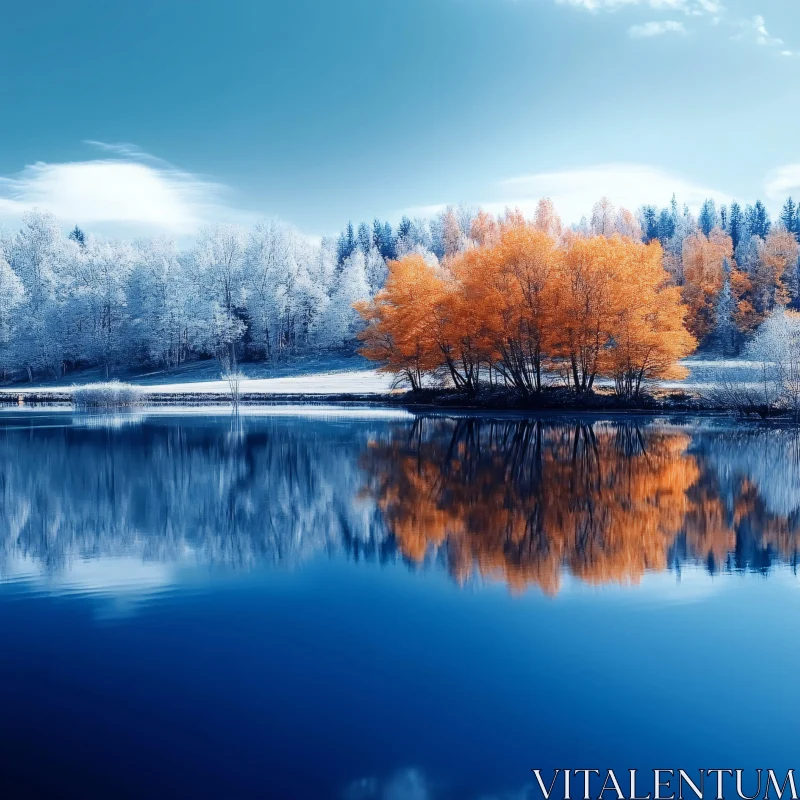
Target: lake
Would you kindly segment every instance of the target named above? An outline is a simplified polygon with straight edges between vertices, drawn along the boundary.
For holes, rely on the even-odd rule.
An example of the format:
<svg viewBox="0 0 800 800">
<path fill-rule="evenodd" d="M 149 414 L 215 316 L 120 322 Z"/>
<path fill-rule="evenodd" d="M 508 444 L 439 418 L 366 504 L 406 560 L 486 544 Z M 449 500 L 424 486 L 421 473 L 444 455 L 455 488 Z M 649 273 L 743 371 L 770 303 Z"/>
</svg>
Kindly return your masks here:
<svg viewBox="0 0 800 800">
<path fill-rule="evenodd" d="M 232 797 L 516 800 L 540 797 L 531 768 L 796 768 L 800 594 L 796 570 L 800 524 L 800 430 L 715 419 L 656 418 L 412 416 L 404 411 L 309 409 L 246 410 L 238 419 L 224 411 L 158 412 L 104 417 L 43 410 L 6 411 L 0 415 L 0 709 L 0 797 Z"/>
</svg>

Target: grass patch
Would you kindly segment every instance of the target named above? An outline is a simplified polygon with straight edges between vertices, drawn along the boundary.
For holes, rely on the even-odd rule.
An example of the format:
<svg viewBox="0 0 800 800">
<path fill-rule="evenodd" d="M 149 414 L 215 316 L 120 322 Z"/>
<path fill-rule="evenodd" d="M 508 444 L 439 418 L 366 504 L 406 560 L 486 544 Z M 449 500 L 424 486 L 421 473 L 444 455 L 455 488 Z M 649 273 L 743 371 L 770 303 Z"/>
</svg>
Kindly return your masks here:
<svg viewBox="0 0 800 800">
<path fill-rule="evenodd" d="M 73 406 L 78 409 L 116 409 L 136 407 L 142 403 L 143 392 L 141 387 L 117 381 L 111 381 L 102 383 L 89 384 L 82 386 L 74 386 L 71 391 Z"/>
</svg>

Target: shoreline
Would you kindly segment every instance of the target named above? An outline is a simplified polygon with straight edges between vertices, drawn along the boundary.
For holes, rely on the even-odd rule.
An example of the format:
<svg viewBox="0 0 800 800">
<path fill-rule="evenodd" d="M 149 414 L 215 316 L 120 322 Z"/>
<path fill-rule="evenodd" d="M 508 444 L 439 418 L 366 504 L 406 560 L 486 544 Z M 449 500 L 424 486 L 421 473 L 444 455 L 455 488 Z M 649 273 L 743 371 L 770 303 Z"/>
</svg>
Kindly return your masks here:
<svg viewBox="0 0 800 800">
<path fill-rule="evenodd" d="M 532 415 L 548 414 L 651 415 L 667 414 L 685 416 L 724 417 L 746 421 L 796 422 L 790 414 L 751 415 L 745 416 L 733 409 L 724 409 L 707 402 L 696 395 L 677 392 L 665 396 L 645 395 L 635 399 L 624 399 L 612 394 L 577 395 L 567 390 L 556 389 L 544 392 L 541 396 L 524 397 L 512 392 L 493 391 L 470 396 L 451 390 L 424 390 L 420 392 L 358 393 L 330 393 L 326 394 L 254 392 L 241 396 L 239 404 L 242 408 L 272 406 L 331 406 L 343 408 L 378 407 L 408 411 L 412 413 L 506 413 Z M 155 392 L 144 392 L 140 402 L 132 406 L 83 408 L 74 410 L 84 413 L 114 413 L 152 408 L 193 408 L 231 406 L 230 394 L 221 392 Z M 0 410 L 73 407 L 71 391 L 12 390 L 0 388 Z"/>
</svg>

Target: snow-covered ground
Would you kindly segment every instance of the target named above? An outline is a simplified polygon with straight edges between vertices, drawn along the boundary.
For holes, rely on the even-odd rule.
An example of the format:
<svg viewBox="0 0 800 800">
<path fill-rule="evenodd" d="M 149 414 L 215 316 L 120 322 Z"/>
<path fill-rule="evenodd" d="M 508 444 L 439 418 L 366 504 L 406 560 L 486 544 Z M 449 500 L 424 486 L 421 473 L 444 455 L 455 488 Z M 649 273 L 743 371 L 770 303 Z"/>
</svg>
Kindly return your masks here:
<svg viewBox="0 0 800 800">
<path fill-rule="evenodd" d="M 392 376 L 375 370 L 355 370 L 273 378 L 246 378 L 241 382 L 240 387 L 243 394 L 259 393 L 324 395 L 345 393 L 354 394 L 384 394 L 392 390 Z M 151 385 L 141 384 L 144 391 L 149 394 L 194 393 L 226 393 L 230 390 L 225 380 L 211 380 L 196 382 L 181 382 Z"/>
<path fill-rule="evenodd" d="M 258 394 L 324 395 L 347 394 L 371 395 L 386 394 L 393 390 L 393 376 L 371 367 L 370 362 L 358 356 L 321 356 L 273 366 L 263 364 L 241 365 L 245 376 L 240 385 L 241 395 Z M 218 364 L 212 360 L 187 365 L 172 373 L 164 371 L 121 378 L 141 387 L 145 395 L 186 394 L 229 394 L 228 383 L 221 378 Z M 687 359 L 683 362 L 690 370 L 690 376 L 684 381 L 664 381 L 655 383 L 654 387 L 669 390 L 701 391 L 710 388 L 721 370 L 730 374 L 752 374 L 757 367 L 754 363 L 740 359 L 715 359 L 705 357 Z M 23 392 L 67 392 L 73 386 L 103 380 L 93 372 L 69 377 L 61 381 L 36 384 L 23 384 L 2 388 L 0 392 L 13 394 Z M 610 385 L 610 381 L 597 381 L 599 386 Z"/>
<path fill-rule="evenodd" d="M 268 393 L 279 394 L 330 395 L 335 394 L 384 394 L 392 391 L 392 376 L 375 370 L 355 370 L 351 371 L 334 372 L 272 378 L 244 378 L 240 384 L 241 395 Z M 229 386 L 226 380 L 187 381 L 149 384 L 143 381 L 137 382 L 145 395 L 192 394 L 228 394 Z M 1 393 L 18 394 L 23 392 L 52 393 L 57 394 L 68 392 L 76 384 L 58 384 L 39 385 L 33 384 L 21 384 L 11 388 L 0 389 Z"/>
</svg>

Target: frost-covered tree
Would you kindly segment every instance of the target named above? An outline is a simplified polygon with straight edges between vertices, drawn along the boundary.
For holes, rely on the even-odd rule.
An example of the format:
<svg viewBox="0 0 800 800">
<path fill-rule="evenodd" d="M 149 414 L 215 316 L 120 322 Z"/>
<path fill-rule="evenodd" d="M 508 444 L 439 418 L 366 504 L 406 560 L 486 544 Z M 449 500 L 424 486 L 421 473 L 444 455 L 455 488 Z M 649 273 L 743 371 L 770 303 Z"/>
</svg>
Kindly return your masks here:
<svg viewBox="0 0 800 800">
<path fill-rule="evenodd" d="M 108 378 L 116 366 L 124 360 L 129 338 L 126 291 L 133 266 L 133 252 L 129 244 L 121 242 L 105 242 L 90 237 L 81 251 L 72 261 L 73 267 L 66 305 L 70 312 L 64 316 L 70 342 L 78 349 L 70 354 L 74 360 L 84 359 L 102 365 Z"/>
<path fill-rule="evenodd" d="M 368 253 L 373 245 L 373 236 L 368 225 L 364 222 L 359 224 L 357 236 L 358 241 L 358 245 L 364 254 Z"/>
<path fill-rule="evenodd" d="M 747 349 L 748 356 L 761 364 L 761 378 L 764 396 L 772 406 L 787 408 L 797 417 L 800 413 L 800 313 L 779 309 L 768 316 L 759 328 Z"/>
<path fill-rule="evenodd" d="M 207 341 L 219 341 L 216 331 L 219 326 L 220 313 L 224 312 L 225 319 L 231 321 L 236 318 L 245 298 L 244 283 L 244 273 L 247 238 L 244 228 L 233 225 L 218 225 L 201 231 L 194 247 L 187 256 L 186 263 L 193 291 L 197 294 L 195 308 L 201 336 Z M 229 338 L 230 348 L 238 338 Z"/>
<path fill-rule="evenodd" d="M 613 203 L 606 197 L 602 197 L 594 206 L 592 210 L 591 223 L 591 230 L 594 235 L 603 236 L 612 236 L 616 231 L 617 210 Z"/>
<path fill-rule="evenodd" d="M 353 309 L 353 304 L 359 301 L 369 299 L 371 292 L 366 273 L 366 261 L 360 250 L 356 250 L 345 262 L 339 274 L 336 286 L 331 296 L 322 321 L 322 328 L 324 332 L 323 342 L 329 346 L 336 346 L 353 339 L 362 327 L 361 316 Z"/>
<path fill-rule="evenodd" d="M 26 335 L 18 342 L 18 356 L 21 366 L 27 370 L 29 379 L 32 379 L 34 370 L 43 370 L 59 376 L 62 372 L 64 359 L 62 320 L 59 311 L 62 299 L 60 291 L 70 258 L 69 249 L 66 245 L 56 218 L 52 214 L 35 210 L 26 215 L 21 229 L 10 244 L 10 265 L 23 284 L 26 297 Z"/>
<path fill-rule="evenodd" d="M 337 244 L 337 262 L 341 267 L 347 259 L 354 251 L 358 245 L 358 241 L 353 228 L 352 222 L 349 222 L 347 227 L 344 232 L 340 235 Z"/>
<path fill-rule="evenodd" d="M 642 240 L 644 236 L 641 225 L 634 215 L 628 209 L 622 208 L 617 213 L 615 225 L 615 232 L 622 236 L 630 238 L 637 241 Z"/>
<path fill-rule="evenodd" d="M 370 296 L 374 295 L 384 285 L 387 274 L 387 270 L 386 261 L 377 248 L 373 246 L 365 257 L 365 273 L 370 290 Z"/>
<path fill-rule="evenodd" d="M 759 200 L 752 206 L 747 206 L 745 210 L 745 225 L 750 235 L 757 236 L 763 239 L 769 234 L 771 227 L 770 215 L 762 202 Z"/>
<path fill-rule="evenodd" d="M 737 305 L 731 286 L 731 270 L 729 262 L 725 258 L 724 267 L 724 282 L 718 297 L 715 312 L 715 324 L 714 337 L 720 352 L 724 355 L 730 355 L 736 352 L 739 334 L 735 320 Z"/>
<path fill-rule="evenodd" d="M 433 248 L 431 231 L 429 223 L 425 220 L 419 218 L 412 221 L 405 217 L 398 229 L 398 234 L 396 242 L 396 257 L 400 258 L 420 248 L 433 252 Z"/>
<path fill-rule="evenodd" d="M 13 347 L 18 325 L 21 321 L 17 312 L 24 301 L 25 295 L 23 284 L 1 253 L 0 256 L 0 374 L 4 380 L 9 369 L 14 363 Z"/>
<path fill-rule="evenodd" d="M 190 284 L 174 241 L 166 237 L 136 241 L 133 248 L 131 273 L 128 283 L 128 307 L 132 355 L 137 360 L 147 363 L 153 363 L 170 369 L 183 363 L 188 357 L 192 343 L 190 336 L 193 330 Z"/>
<path fill-rule="evenodd" d="M 246 306 L 251 326 L 251 341 L 258 355 L 268 358 L 276 357 L 285 351 L 307 344 L 317 315 L 326 304 L 323 288 L 319 284 L 320 279 L 333 281 L 333 272 L 323 275 L 315 272 L 313 249 L 299 231 L 283 223 L 274 221 L 259 224 L 252 231 L 247 249 L 245 272 L 247 296 Z"/>
</svg>

